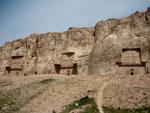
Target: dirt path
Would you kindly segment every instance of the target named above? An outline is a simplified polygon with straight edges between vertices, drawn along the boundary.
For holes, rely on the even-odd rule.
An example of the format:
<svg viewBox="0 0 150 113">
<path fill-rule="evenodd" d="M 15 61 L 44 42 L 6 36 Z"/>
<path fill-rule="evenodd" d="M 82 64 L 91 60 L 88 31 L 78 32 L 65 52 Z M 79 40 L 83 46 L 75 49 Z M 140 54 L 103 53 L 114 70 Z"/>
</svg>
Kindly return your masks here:
<svg viewBox="0 0 150 113">
<path fill-rule="evenodd" d="M 130 87 L 130 85 L 124 83 L 124 84 L 119 82 L 119 80 L 112 80 L 114 81 L 110 81 L 104 82 L 102 86 L 98 91 L 96 100 L 98 108 L 100 113 L 104 113 L 103 108 L 103 94 L 106 87 L 111 84 L 116 84 L 125 85 L 126 87 Z"/>
<path fill-rule="evenodd" d="M 104 113 L 102 106 L 103 102 L 103 94 L 104 88 L 110 83 L 104 83 L 103 85 L 99 90 L 97 94 L 97 96 L 96 100 L 98 108 L 100 113 Z"/>
<path fill-rule="evenodd" d="M 120 82 L 120 79 L 115 79 L 112 81 L 113 80 L 106 81 L 108 82 L 105 81 L 100 88 L 101 89 L 98 89 L 96 100 L 98 108 L 100 113 L 104 113 L 103 108 L 103 100 L 104 92 L 105 88 L 112 84 L 116 84 L 117 86 L 117 84 L 130 88 L 128 87 L 133 88 L 138 88 L 143 89 L 141 88 L 146 88 L 146 86 L 142 87 L 144 86 L 136 85 L 130 85 L 129 82 L 122 82 L 124 81 Z M 148 86 L 147 89 L 149 89 Z"/>
</svg>

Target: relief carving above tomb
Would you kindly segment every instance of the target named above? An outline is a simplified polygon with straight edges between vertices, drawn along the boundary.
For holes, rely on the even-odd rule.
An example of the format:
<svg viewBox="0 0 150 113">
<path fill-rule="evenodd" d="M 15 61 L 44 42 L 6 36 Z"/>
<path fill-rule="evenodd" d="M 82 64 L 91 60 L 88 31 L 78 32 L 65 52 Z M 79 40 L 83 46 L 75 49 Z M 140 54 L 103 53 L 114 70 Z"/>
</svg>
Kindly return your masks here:
<svg viewBox="0 0 150 113">
<path fill-rule="evenodd" d="M 146 74 L 146 70 L 145 63 L 147 62 L 142 62 L 141 59 L 141 49 L 139 48 L 123 48 L 122 51 L 121 58 L 121 62 L 117 62 L 118 68 L 118 74 L 121 75 L 119 74 L 124 75 L 142 75 Z"/>
</svg>

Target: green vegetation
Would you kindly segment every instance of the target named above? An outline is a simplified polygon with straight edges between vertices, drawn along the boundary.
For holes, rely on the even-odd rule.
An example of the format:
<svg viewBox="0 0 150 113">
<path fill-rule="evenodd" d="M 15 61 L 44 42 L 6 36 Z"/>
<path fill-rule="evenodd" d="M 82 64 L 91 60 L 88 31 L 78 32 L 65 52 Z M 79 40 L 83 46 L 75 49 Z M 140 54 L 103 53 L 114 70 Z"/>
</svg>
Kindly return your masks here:
<svg viewBox="0 0 150 113">
<path fill-rule="evenodd" d="M 137 109 L 131 109 L 133 110 L 129 109 L 116 109 L 105 107 L 103 107 L 103 108 L 105 112 L 106 113 L 150 113 L 150 107 L 144 107 Z"/>
<path fill-rule="evenodd" d="M 97 105 L 96 104 L 93 98 L 89 98 L 87 95 L 86 97 L 84 97 L 79 100 L 75 101 L 71 104 L 67 106 L 66 106 L 65 110 L 62 111 L 62 113 L 68 113 L 73 110 L 78 109 L 86 105 L 91 105 L 84 108 L 86 109 L 82 112 L 80 113 L 98 113 Z"/>
<path fill-rule="evenodd" d="M 95 100 L 92 98 L 90 98 L 87 96 L 82 98 L 79 100 L 75 101 L 71 104 L 70 104 L 67 106 L 66 106 L 65 110 L 60 113 L 69 113 L 74 110 L 77 109 L 82 109 L 80 113 L 99 113 Z M 128 109 L 117 109 L 105 107 L 103 107 L 104 113 L 150 113 L 150 107 L 145 107 L 137 109 L 132 109 L 134 110 Z"/>
<path fill-rule="evenodd" d="M 31 83 L 18 88 L 12 89 L 8 91 L 7 90 L 5 91 L 0 90 L 0 113 L 22 113 L 18 110 L 30 102 L 32 100 L 40 95 L 45 91 L 46 91 L 48 87 L 55 79 L 49 78 L 37 82 L 33 82 Z M 61 113 L 69 113 L 74 110 L 79 110 L 80 113 L 99 113 L 96 103 L 94 99 L 87 96 L 86 96 L 82 98 L 73 102 L 67 106 L 65 108 Z M 105 107 L 103 107 L 104 113 L 150 113 L 150 107 L 144 107 L 137 109 L 117 109 Z M 7 85 L 5 81 L 1 81 L 1 85 L 4 86 L 10 85 L 12 83 L 7 82 Z M 53 113 L 56 113 L 54 110 Z"/>
<path fill-rule="evenodd" d="M 53 79 L 47 79 L 43 80 L 39 82 L 35 82 L 25 85 L 22 87 L 17 88 L 7 91 L 0 91 L 0 113 L 18 113 L 18 112 L 20 109 L 21 108 L 35 98 L 42 94 L 47 89 L 49 84 L 52 83 Z"/>
<path fill-rule="evenodd" d="M 45 84 L 53 82 L 55 79 L 49 78 L 50 79 L 45 79 L 40 81 L 39 83 Z"/>
</svg>

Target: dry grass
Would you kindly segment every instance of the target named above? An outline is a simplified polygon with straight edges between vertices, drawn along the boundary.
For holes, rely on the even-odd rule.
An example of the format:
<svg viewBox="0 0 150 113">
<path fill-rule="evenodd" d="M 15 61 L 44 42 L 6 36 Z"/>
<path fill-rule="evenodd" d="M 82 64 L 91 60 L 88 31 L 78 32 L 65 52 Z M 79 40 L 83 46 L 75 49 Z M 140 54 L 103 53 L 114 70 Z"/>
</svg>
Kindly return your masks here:
<svg viewBox="0 0 150 113">
<path fill-rule="evenodd" d="M 47 89 L 48 85 L 54 81 L 53 79 L 45 79 L 39 82 L 33 82 L 29 84 L 25 85 L 22 87 L 17 88 L 7 91 L 0 91 L 0 112 L 3 113 L 14 113 L 18 112 L 20 108 L 21 108 L 35 98 L 36 98 L 40 95 Z"/>
</svg>

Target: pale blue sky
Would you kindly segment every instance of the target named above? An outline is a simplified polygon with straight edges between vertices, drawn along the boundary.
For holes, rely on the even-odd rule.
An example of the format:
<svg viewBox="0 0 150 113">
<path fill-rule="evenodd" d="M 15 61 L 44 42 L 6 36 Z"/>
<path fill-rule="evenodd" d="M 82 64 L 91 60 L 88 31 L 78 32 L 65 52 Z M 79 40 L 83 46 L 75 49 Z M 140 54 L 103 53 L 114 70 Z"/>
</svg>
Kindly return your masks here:
<svg viewBox="0 0 150 113">
<path fill-rule="evenodd" d="M 150 0 L 0 0 L 0 45 L 7 41 L 9 41 L 20 38 L 24 38 L 32 33 L 41 33 L 59 31 L 64 31 L 68 29 L 70 27 L 81 27 L 94 26 L 96 22 L 97 22 L 103 19 L 114 18 L 118 18 L 130 15 L 136 11 L 143 11 L 147 9 L 150 5 Z"/>
</svg>

